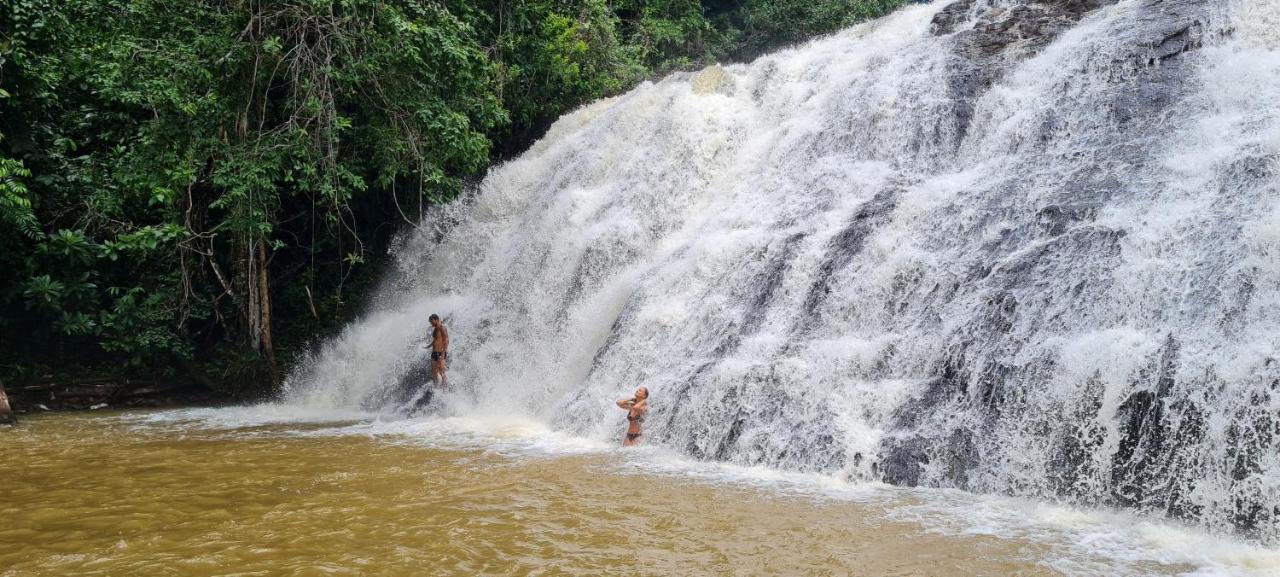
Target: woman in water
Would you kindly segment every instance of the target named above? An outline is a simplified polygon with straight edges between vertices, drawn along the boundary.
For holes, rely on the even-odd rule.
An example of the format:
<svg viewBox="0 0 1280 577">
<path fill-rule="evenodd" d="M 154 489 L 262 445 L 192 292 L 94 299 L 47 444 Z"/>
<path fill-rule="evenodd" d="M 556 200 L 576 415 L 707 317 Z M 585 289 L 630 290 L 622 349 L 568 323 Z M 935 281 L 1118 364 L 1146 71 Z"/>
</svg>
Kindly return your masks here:
<svg viewBox="0 0 1280 577">
<path fill-rule="evenodd" d="M 627 418 L 629 422 L 629 427 L 623 442 L 623 446 L 630 446 L 637 445 L 642 434 L 641 427 L 648 410 L 647 404 L 648 390 L 644 386 L 637 389 L 634 398 L 616 401 L 619 407 L 628 411 Z"/>
</svg>

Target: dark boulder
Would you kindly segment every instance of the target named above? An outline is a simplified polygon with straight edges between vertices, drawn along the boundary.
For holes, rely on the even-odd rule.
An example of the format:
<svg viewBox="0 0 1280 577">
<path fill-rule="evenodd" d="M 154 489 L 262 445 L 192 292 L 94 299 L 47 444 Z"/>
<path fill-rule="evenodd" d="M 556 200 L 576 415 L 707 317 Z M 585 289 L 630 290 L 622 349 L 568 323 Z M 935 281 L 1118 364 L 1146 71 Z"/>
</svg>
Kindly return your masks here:
<svg viewBox="0 0 1280 577">
<path fill-rule="evenodd" d="M 931 445 L 930 441 L 919 436 L 908 436 L 900 438 L 889 438 L 884 441 L 881 448 L 881 458 L 876 467 L 882 480 L 887 483 L 902 486 L 917 486 L 921 484 L 926 466 L 931 462 L 927 448 Z"/>
</svg>

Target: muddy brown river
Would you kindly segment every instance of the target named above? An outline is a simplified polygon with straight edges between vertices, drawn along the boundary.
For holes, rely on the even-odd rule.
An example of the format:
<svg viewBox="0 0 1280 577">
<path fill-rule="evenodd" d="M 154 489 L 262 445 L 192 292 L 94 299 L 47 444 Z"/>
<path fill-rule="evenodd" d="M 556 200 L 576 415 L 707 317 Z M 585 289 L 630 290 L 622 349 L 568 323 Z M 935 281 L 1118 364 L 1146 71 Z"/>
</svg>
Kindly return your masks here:
<svg viewBox="0 0 1280 577">
<path fill-rule="evenodd" d="M 316 421 L 255 418 L 227 409 L 149 413 L 84 413 L 26 417 L 20 427 L 0 432 L 4 470 L 0 483 L 0 576 L 549 575 L 855 575 L 860 576 L 1277 575 L 1280 557 L 1275 551 L 1119 513 L 1085 512 L 1020 501 L 947 492 L 853 485 L 832 479 L 692 462 L 654 448 L 631 450 L 561 438 L 528 423 Z"/>
</svg>

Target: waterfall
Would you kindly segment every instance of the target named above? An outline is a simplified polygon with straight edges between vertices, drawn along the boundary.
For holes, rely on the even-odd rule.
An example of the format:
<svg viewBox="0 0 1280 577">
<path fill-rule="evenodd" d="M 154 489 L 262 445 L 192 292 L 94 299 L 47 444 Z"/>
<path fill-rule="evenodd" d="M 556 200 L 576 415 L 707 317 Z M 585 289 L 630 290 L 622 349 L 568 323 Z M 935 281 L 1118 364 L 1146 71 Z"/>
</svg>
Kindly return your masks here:
<svg viewBox="0 0 1280 577">
<path fill-rule="evenodd" d="M 871 480 L 1133 508 L 1276 542 L 1280 538 L 1280 3 L 1273 0 L 962 0 L 905 7 L 885 18 L 745 64 L 675 75 L 565 115 L 528 153 L 494 168 L 464 200 L 438 210 L 396 248 L 396 267 L 371 311 L 325 345 L 287 380 L 285 403 L 318 407 L 380 409 L 421 400 L 428 314 L 439 313 L 451 330 L 451 386 L 426 403 L 428 412 L 530 416 L 568 433 L 604 439 L 621 436 L 624 415 L 611 404 L 641 385 L 653 392 L 645 441 L 698 458 Z"/>
</svg>

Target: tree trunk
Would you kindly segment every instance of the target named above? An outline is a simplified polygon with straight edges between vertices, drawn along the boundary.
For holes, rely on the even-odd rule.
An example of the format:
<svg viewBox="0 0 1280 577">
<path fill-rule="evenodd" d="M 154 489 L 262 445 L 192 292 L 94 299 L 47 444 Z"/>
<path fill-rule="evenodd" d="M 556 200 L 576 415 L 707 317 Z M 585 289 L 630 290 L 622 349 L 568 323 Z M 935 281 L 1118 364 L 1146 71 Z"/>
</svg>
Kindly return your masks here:
<svg viewBox="0 0 1280 577">
<path fill-rule="evenodd" d="M 2 382 L 0 384 L 0 425 L 13 425 L 17 423 L 16 418 L 9 404 L 7 396 Z"/>
<path fill-rule="evenodd" d="M 261 325 L 261 281 L 258 269 L 257 242 L 247 236 L 242 243 L 238 243 L 235 250 L 239 255 L 236 260 L 236 285 L 244 287 L 245 298 L 242 308 L 246 325 L 245 335 L 251 348 L 258 353 L 262 351 L 261 339 L 263 332 Z"/>
<path fill-rule="evenodd" d="M 269 363 L 273 387 L 278 388 L 280 384 L 280 378 L 272 341 L 272 332 L 268 264 L 264 239 L 259 239 L 257 245 L 257 259 L 259 310 L 260 349 Z"/>
</svg>

